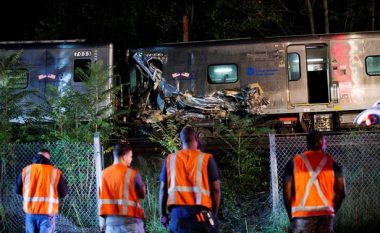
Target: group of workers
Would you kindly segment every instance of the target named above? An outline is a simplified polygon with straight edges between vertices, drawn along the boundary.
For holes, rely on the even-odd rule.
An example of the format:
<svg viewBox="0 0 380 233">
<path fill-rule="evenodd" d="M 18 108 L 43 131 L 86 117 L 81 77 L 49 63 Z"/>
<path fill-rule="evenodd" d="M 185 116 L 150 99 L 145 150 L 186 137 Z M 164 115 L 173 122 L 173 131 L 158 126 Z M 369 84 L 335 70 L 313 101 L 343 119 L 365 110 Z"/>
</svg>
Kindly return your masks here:
<svg viewBox="0 0 380 233">
<path fill-rule="evenodd" d="M 198 150 L 198 138 L 194 128 L 187 126 L 180 133 L 182 149 L 168 155 L 163 164 L 160 176 L 159 209 L 161 224 L 169 229 L 173 233 L 210 233 L 219 232 L 218 215 L 221 200 L 220 177 L 219 170 L 212 155 Z M 328 233 L 333 232 L 333 219 L 345 196 L 345 183 L 341 167 L 325 152 L 326 146 L 326 138 L 321 132 L 310 132 L 307 137 L 308 150 L 301 154 L 296 155 L 287 165 L 284 177 L 284 202 L 291 221 L 291 230 L 295 233 L 319 232 Z M 114 145 L 114 163 L 103 171 L 99 192 L 99 205 L 100 215 L 105 218 L 105 233 L 112 233 L 125 232 L 144 233 L 144 211 L 139 201 L 146 196 L 146 187 L 138 171 L 130 167 L 133 157 L 132 149 L 128 143 Z M 43 148 L 33 159 L 33 164 L 26 166 L 18 177 L 15 192 L 23 197 L 23 208 L 26 214 L 25 228 L 27 233 L 52 233 L 55 229 L 55 218 L 58 213 L 59 199 L 67 195 L 67 183 L 60 171 L 51 164 L 49 151 Z"/>
</svg>

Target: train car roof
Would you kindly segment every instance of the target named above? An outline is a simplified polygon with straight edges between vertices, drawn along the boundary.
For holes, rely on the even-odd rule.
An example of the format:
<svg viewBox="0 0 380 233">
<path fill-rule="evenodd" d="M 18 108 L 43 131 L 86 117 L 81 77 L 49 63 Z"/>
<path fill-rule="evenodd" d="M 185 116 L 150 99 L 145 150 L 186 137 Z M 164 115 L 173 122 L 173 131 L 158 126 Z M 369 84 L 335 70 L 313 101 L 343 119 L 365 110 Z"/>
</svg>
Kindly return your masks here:
<svg viewBox="0 0 380 233">
<path fill-rule="evenodd" d="M 376 31 L 365 31 L 361 32 L 336 33 L 326 34 L 319 34 L 297 35 L 279 36 L 275 37 L 255 38 L 240 38 L 217 40 L 194 41 L 186 42 L 180 42 L 157 44 L 159 45 L 140 48 L 132 48 L 132 50 L 147 49 L 167 48 L 184 47 L 193 47 L 195 46 L 200 47 L 213 45 L 218 46 L 240 44 L 265 43 L 276 42 L 293 42 L 309 40 L 316 41 L 320 40 L 321 41 L 328 40 L 350 39 L 371 38 L 380 37 L 380 32 Z"/>
<path fill-rule="evenodd" d="M 72 40 L 46 40 L 24 41 L 0 41 L 0 49 L 8 49 L 29 48 L 79 48 L 83 46 L 89 47 L 94 46 L 100 46 L 111 45 L 111 43 L 102 42 L 88 41 L 84 39 L 74 39 Z"/>
</svg>

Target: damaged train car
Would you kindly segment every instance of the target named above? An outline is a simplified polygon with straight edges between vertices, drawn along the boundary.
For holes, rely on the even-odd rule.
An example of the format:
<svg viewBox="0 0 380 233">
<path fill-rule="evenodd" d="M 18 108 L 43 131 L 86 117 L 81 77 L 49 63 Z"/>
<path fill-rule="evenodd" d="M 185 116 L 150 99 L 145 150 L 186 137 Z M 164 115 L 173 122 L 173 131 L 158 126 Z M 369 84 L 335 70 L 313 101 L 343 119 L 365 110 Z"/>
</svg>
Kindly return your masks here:
<svg viewBox="0 0 380 233">
<path fill-rule="evenodd" d="M 127 53 L 129 68 L 131 91 L 139 95 L 142 105 L 140 116 L 146 121 L 176 117 L 208 120 L 223 119 L 231 112 L 265 115 L 269 122 L 281 131 L 310 130 L 334 131 L 353 126 L 352 121 L 360 111 L 369 107 L 380 98 L 380 33 L 372 32 L 366 33 L 335 34 L 268 38 L 260 40 L 244 39 L 167 44 L 148 48 L 130 49 Z"/>
<path fill-rule="evenodd" d="M 112 78 L 112 70 L 109 68 L 113 66 L 113 44 L 109 43 L 101 43 L 87 42 L 84 40 L 48 40 L 44 41 L 4 41 L 0 42 L 0 59 L 2 62 L 2 69 L 6 68 L 6 74 L 4 80 L 8 79 L 12 81 L 13 85 L 11 88 L 13 94 L 23 92 L 27 94 L 18 104 L 22 113 L 17 119 L 11 119 L 12 122 L 19 123 L 25 123 L 31 116 L 35 110 L 46 104 L 49 98 L 56 95 L 61 96 L 66 93 L 69 87 L 81 93 L 87 92 L 83 77 L 76 72 L 79 68 L 88 75 L 90 71 L 89 65 L 102 60 L 103 68 L 109 70 L 109 80 L 105 89 L 111 88 L 114 84 Z M 7 65 L 7 61 L 19 53 L 19 59 Z M 0 91 L 5 89 L 4 84 L 9 82 L 2 81 L 5 83 L 0 83 Z M 58 90 L 56 93 L 49 87 L 54 87 Z M 106 105 L 110 103 L 108 99 L 102 104 Z M 51 121 L 46 118 L 45 121 Z"/>
</svg>

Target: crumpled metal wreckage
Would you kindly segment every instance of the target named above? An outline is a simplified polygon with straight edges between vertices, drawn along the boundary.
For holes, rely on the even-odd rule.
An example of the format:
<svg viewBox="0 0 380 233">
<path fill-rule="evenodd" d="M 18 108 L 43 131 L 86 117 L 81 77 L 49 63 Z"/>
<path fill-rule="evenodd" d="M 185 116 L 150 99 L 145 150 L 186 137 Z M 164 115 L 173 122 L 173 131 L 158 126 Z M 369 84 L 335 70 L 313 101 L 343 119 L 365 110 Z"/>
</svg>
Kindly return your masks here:
<svg viewBox="0 0 380 233">
<path fill-rule="evenodd" d="M 264 96 L 264 92 L 258 83 L 251 83 L 246 88 L 238 89 L 226 89 L 217 91 L 207 96 L 198 97 L 193 95 L 186 90 L 182 91 L 171 85 L 165 82 L 165 79 L 162 75 L 162 71 L 150 62 L 151 58 L 147 58 L 137 52 L 133 57 L 136 62 L 139 66 L 140 70 L 153 81 L 153 90 L 158 90 L 159 94 L 157 99 L 157 103 L 160 111 L 147 108 L 143 108 L 141 115 L 142 119 L 147 123 L 165 120 L 169 118 L 190 119 L 196 118 L 201 119 L 211 118 L 212 119 L 225 119 L 229 112 L 236 112 L 252 114 L 258 114 L 262 113 L 262 109 L 269 105 L 269 98 Z M 149 97 L 149 94 L 146 98 L 146 103 Z"/>
<path fill-rule="evenodd" d="M 159 94 L 157 102 L 161 111 L 146 109 L 142 114 L 145 122 L 150 123 L 157 121 L 161 121 L 169 118 L 184 119 L 195 119 L 193 118 L 204 119 L 208 118 L 215 119 L 225 119 L 229 112 L 256 114 L 260 114 L 265 107 L 269 104 L 268 98 L 264 97 L 260 87 L 257 83 L 255 83 L 249 87 L 239 90 L 226 90 L 218 91 L 209 96 L 201 97 L 196 97 L 187 92 L 183 93 L 181 92 L 173 93 L 173 97 L 165 97 L 164 101 Z"/>
<path fill-rule="evenodd" d="M 363 126 L 372 126 L 376 124 L 380 124 L 380 100 L 379 100 L 370 108 L 363 111 L 355 117 L 354 121 L 352 122 L 356 125 Z"/>
</svg>

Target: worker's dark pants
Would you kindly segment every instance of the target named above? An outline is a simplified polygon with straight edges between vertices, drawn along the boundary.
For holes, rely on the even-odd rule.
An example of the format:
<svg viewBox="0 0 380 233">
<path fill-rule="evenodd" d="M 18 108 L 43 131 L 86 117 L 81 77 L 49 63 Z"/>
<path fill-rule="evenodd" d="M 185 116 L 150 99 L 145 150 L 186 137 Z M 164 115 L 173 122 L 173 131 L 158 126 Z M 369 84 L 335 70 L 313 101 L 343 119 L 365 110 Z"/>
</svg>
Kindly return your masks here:
<svg viewBox="0 0 380 233">
<path fill-rule="evenodd" d="M 334 217 L 332 216 L 312 216 L 314 217 L 293 218 L 291 221 L 291 229 L 292 233 L 333 233 L 333 227 Z"/>
<path fill-rule="evenodd" d="M 176 207 L 171 209 L 169 228 L 171 233 L 218 233 L 218 222 L 217 218 L 213 215 L 213 221 L 214 225 L 210 225 L 210 223 L 206 221 L 199 221 L 195 215 L 199 214 L 201 209 L 196 207 L 190 206 L 186 206 L 184 207 Z"/>
<path fill-rule="evenodd" d="M 28 233 L 53 233 L 55 229 L 55 215 L 35 214 L 26 214 L 25 223 L 25 232 Z"/>
</svg>

